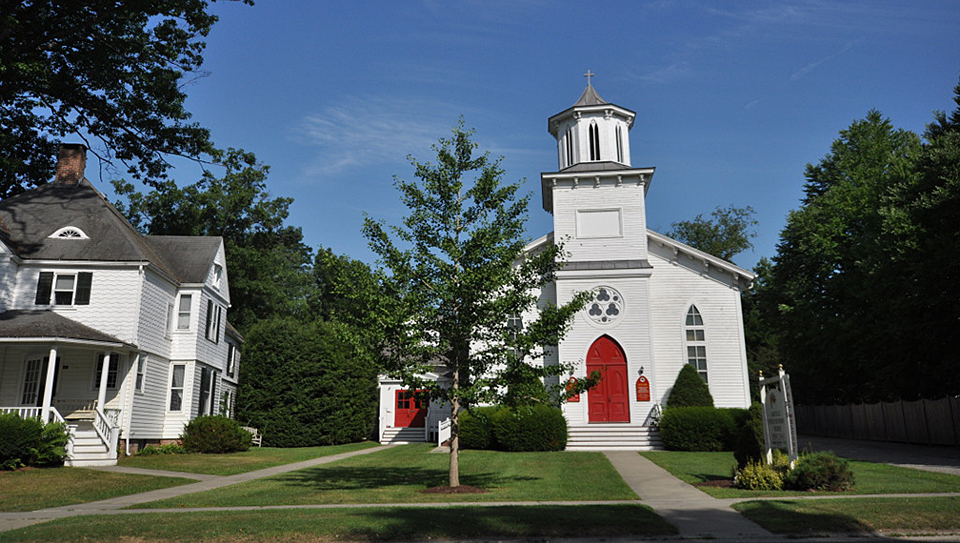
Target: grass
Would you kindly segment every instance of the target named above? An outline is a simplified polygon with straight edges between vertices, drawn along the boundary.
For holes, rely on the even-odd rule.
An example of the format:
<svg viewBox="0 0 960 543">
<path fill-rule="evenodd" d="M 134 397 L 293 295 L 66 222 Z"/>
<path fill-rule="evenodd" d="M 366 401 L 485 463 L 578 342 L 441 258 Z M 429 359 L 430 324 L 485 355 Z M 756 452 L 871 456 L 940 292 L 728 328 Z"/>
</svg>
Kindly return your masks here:
<svg viewBox="0 0 960 543">
<path fill-rule="evenodd" d="M 153 513 L 72 517 L 0 534 L 0 542 L 99 541 L 164 541 L 203 542 L 250 541 L 284 542 L 350 540 L 359 541 L 485 538 L 541 538 L 569 536 L 597 538 L 628 535 L 659 536 L 677 534 L 676 530 L 645 506 L 637 504 L 594 506 L 489 506 L 422 508 L 387 507 L 383 508 L 321 509 L 196 512 L 188 515 L 173 513 Z"/>
<path fill-rule="evenodd" d="M 850 461 L 850 466 L 854 474 L 855 484 L 853 491 L 841 494 L 878 494 L 944 492 L 960 492 L 960 477 L 952 475 L 918 470 L 870 462 Z M 732 452 L 693 452 L 658 451 L 640 453 L 687 483 L 695 485 L 703 481 L 730 479 L 736 462 Z M 702 491 L 716 498 L 733 498 L 779 496 L 804 496 L 810 493 L 794 491 L 753 491 L 730 488 L 698 487 Z M 838 494 L 825 492 L 821 494 Z"/>
<path fill-rule="evenodd" d="M 816 533 L 841 532 L 873 533 L 880 532 L 928 533 L 932 531 L 960 531 L 960 497 L 913 498 L 882 498 L 803 500 L 751 501 L 735 504 L 734 508 L 763 527 L 775 533 L 808 535 Z"/>
<path fill-rule="evenodd" d="M 214 475 L 231 475 L 347 452 L 377 446 L 377 443 L 365 442 L 333 446 L 290 448 L 252 448 L 248 451 L 226 454 L 186 454 L 133 456 L 122 459 L 118 462 L 120 466 Z"/>
<path fill-rule="evenodd" d="M 598 453 L 560 452 L 550 453 L 508 453 L 485 451 L 462 451 L 460 459 L 461 483 L 488 490 L 481 494 L 422 494 L 423 489 L 447 484 L 449 455 L 430 452 L 432 445 L 407 445 L 369 455 L 359 456 L 333 463 L 230 486 L 215 490 L 139 505 L 138 508 L 381 503 L 426 503 L 460 501 L 482 502 L 489 501 L 633 500 L 637 498 L 604 456 Z"/>
<path fill-rule="evenodd" d="M 0 510 L 5 512 L 28 511 L 101 500 L 123 495 L 138 493 L 196 482 L 190 479 L 116 473 L 78 468 L 59 467 L 61 468 L 30 469 L 11 472 L 0 472 Z"/>
</svg>

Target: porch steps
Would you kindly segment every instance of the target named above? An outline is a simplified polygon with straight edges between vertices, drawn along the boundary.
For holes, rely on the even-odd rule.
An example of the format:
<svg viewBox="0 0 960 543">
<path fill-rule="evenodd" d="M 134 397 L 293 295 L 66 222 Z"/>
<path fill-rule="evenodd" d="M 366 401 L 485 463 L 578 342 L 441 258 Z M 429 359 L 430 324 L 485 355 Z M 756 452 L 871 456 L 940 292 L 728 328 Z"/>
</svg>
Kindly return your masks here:
<svg viewBox="0 0 960 543">
<path fill-rule="evenodd" d="M 80 467 L 89 466 L 108 466 L 116 464 L 117 458 L 111 458 L 108 447 L 101 439 L 94 428 L 92 423 L 88 421 L 71 421 L 70 426 L 74 428 L 73 437 L 73 454 L 64 462 L 68 466 Z"/>
<path fill-rule="evenodd" d="M 389 427 L 384 430 L 380 443 L 387 444 L 420 443 L 425 442 L 424 432 L 424 428 L 404 427 Z"/>
<path fill-rule="evenodd" d="M 650 427 L 637 427 L 621 426 L 612 424 L 569 427 L 568 432 L 569 436 L 566 451 L 612 451 L 621 450 L 636 451 L 663 450 L 658 429 Z"/>
</svg>

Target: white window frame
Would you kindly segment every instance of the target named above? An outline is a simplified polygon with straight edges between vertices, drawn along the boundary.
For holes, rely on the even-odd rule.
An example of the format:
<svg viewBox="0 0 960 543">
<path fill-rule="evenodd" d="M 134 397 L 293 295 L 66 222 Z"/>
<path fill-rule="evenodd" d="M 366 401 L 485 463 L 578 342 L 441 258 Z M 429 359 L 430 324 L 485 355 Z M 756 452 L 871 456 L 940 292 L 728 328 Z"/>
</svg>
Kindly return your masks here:
<svg viewBox="0 0 960 543">
<path fill-rule="evenodd" d="M 186 364 L 171 364 L 170 377 L 168 390 L 167 411 L 174 412 L 182 413 L 186 397 Z M 179 404 L 175 410 L 173 407 L 173 400 L 176 392 L 179 392 Z M 177 370 L 180 369 L 180 384 L 176 385 Z"/>
<path fill-rule="evenodd" d="M 147 359 L 147 355 L 140 354 L 137 359 L 135 387 L 135 392 L 142 394 L 144 392 L 145 378 Z"/>
<path fill-rule="evenodd" d="M 97 354 L 97 361 L 94 368 L 94 378 L 92 388 L 94 390 L 98 390 L 102 371 L 103 360 L 106 356 L 110 356 L 110 369 L 107 378 L 107 390 L 117 390 L 119 385 L 119 354 L 112 352 L 102 352 Z M 109 385 L 112 379 L 113 385 Z"/>
<path fill-rule="evenodd" d="M 709 365 L 707 355 L 705 332 L 705 322 L 700 311 L 695 304 L 690 304 L 684 316 L 683 325 L 684 350 L 686 363 L 694 367 L 705 383 L 709 383 Z"/>
<path fill-rule="evenodd" d="M 188 331 L 191 329 L 193 318 L 192 319 L 193 310 L 193 293 L 185 293 L 178 296 L 176 311 L 176 331 Z M 183 306 L 186 299 L 187 307 L 185 310 Z"/>
</svg>

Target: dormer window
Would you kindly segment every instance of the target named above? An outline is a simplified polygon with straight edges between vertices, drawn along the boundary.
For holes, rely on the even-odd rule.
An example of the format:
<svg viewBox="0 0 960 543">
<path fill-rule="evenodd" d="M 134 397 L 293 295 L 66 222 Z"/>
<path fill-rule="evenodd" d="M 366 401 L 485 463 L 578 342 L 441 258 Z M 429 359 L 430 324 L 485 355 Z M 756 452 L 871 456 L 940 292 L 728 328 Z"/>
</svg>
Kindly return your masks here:
<svg viewBox="0 0 960 543">
<path fill-rule="evenodd" d="M 58 230 L 49 236 L 49 238 L 66 239 L 90 239 L 83 231 L 76 227 L 68 226 Z"/>
<path fill-rule="evenodd" d="M 223 274 L 223 267 L 219 264 L 214 263 L 214 272 L 213 276 L 214 280 L 214 284 L 217 289 L 222 289 L 223 283 L 222 284 Z"/>
</svg>

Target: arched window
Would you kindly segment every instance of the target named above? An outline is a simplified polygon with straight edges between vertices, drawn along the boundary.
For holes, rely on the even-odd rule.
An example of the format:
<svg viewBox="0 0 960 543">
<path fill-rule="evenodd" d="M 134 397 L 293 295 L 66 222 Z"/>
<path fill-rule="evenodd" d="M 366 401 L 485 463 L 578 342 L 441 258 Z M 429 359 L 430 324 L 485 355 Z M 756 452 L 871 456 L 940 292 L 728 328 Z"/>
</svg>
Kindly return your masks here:
<svg viewBox="0 0 960 543">
<path fill-rule="evenodd" d="M 83 231 L 76 227 L 68 226 L 58 230 L 49 236 L 50 238 L 71 239 L 89 239 L 87 235 Z"/>
<path fill-rule="evenodd" d="M 695 306 L 691 305 L 685 317 L 685 340 L 687 352 L 687 363 L 696 368 L 698 372 L 705 382 L 708 382 L 707 363 L 704 324 L 701 314 Z"/>
<path fill-rule="evenodd" d="M 566 158 L 566 162 L 565 166 L 569 166 L 574 163 L 573 142 L 573 133 L 572 129 L 568 128 L 565 135 Z"/>
<path fill-rule="evenodd" d="M 595 161 L 600 160 L 599 129 L 595 121 L 592 121 L 589 130 L 590 161 Z"/>
</svg>

